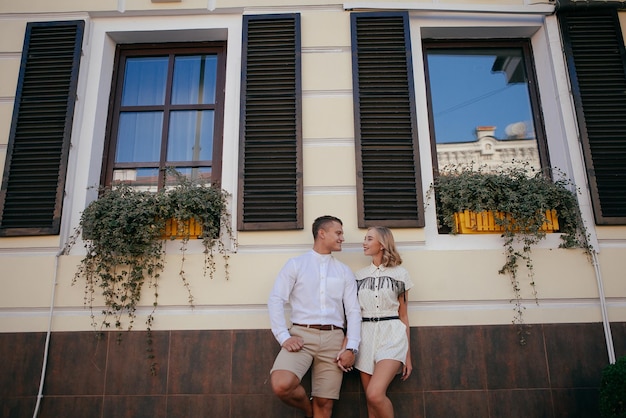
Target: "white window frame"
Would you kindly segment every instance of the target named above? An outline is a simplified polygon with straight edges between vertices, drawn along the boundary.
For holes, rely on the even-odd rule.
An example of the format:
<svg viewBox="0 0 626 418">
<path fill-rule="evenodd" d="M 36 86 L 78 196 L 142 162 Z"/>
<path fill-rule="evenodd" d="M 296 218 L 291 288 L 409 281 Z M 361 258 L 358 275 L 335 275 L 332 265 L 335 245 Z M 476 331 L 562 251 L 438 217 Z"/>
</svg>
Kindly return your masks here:
<svg viewBox="0 0 626 418">
<path fill-rule="evenodd" d="M 418 137 L 422 170 L 423 190 L 427 193 L 433 182 L 430 135 L 422 45 L 422 39 L 461 39 L 465 38 L 486 39 L 530 38 L 537 77 L 540 102 L 543 114 L 549 158 L 552 167 L 560 169 L 583 190 L 587 190 L 582 153 L 580 148 L 564 58 L 562 54 L 560 34 L 555 16 L 545 16 L 543 11 L 535 14 L 515 12 L 503 13 L 429 11 L 413 11 L 410 15 L 411 37 L 418 120 Z M 424 236 L 426 249 L 440 250 L 501 249 L 502 243 L 499 234 L 469 235 L 438 234 L 434 199 L 425 196 L 426 203 Z M 589 194 L 579 195 L 579 201 L 586 225 L 594 225 Z M 549 234 L 539 243 L 538 248 L 557 248 L 560 243 L 560 234 Z M 597 239 L 592 232 L 592 243 Z"/>
<path fill-rule="evenodd" d="M 239 125 L 239 107 L 242 17 L 239 13 L 208 17 L 204 15 L 192 16 L 96 17 L 87 21 L 84 47 L 84 55 L 80 69 L 77 107 L 68 166 L 68 177 L 61 235 L 62 242 L 66 241 L 79 223 L 81 214 L 88 203 L 96 198 L 102 169 L 106 124 L 109 108 L 109 100 L 112 83 L 116 45 L 120 43 L 222 41 L 227 41 L 226 54 L 226 70 L 224 108 L 224 120 L 221 187 L 232 196 L 236 196 Z M 233 231 L 236 231 L 236 205 L 229 203 Z M 201 245 L 192 245 L 188 250 L 202 252 Z M 81 246 L 74 246 L 73 252 L 82 252 Z"/>
</svg>

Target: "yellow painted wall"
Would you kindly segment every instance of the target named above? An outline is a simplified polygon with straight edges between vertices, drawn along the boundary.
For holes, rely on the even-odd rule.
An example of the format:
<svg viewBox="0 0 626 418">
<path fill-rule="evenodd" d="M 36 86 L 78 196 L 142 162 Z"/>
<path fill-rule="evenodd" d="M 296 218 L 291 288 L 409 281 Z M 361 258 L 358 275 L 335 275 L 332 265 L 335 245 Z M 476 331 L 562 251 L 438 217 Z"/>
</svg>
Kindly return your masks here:
<svg viewBox="0 0 626 418">
<path fill-rule="evenodd" d="M 276 274 L 286 260 L 308 250 L 312 240 L 310 226 L 314 218 L 323 214 L 333 214 L 343 219 L 346 239 L 344 251 L 335 255 L 355 270 L 370 263 L 361 253 L 361 242 L 366 231 L 357 227 L 356 181 L 349 14 L 339 3 L 331 5 L 323 1 L 272 1 L 270 8 L 264 0 L 216 0 L 217 13 L 233 13 L 236 8 L 266 12 L 300 11 L 302 15 L 304 198 L 304 231 L 241 232 L 237 234 L 238 251 L 230 257 L 230 277 L 227 281 L 221 272 L 212 280 L 202 275 L 202 253 L 197 243 L 192 243 L 185 266 L 190 281 L 195 308 L 188 307 L 188 296 L 178 277 L 180 259 L 176 252 L 176 243 L 169 243 L 166 268 L 160 282 L 157 316 L 154 329 L 212 329 L 265 328 L 269 326 L 265 304 Z M 410 293 L 409 311 L 411 323 L 418 326 L 440 325 L 509 324 L 513 317 L 512 292 L 507 277 L 497 274 L 504 258 L 501 246 L 477 240 L 474 250 L 453 249 L 456 242 L 473 242 L 471 237 L 450 237 L 451 248 L 434 244 L 423 228 L 393 230 L 401 253 L 416 285 Z M 50 299 L 55 291 L 53 330 L 85 330 L 90 328 L 90 312 L 83 307 L 84 289 L 82 283 L 72 284 L 76 267 L 81 257 L 78 247 L 71 256 L 54 257 L 62 243 L 57 236 L 28 238 L 0 238 L 0 328 L 0 332 L 47 330 Z M 71 13 L 97 12 L 126 18 L 130 11 L 184 10 L 195 14 L 212 2 L 205 0 L 183 0 L 179 3 L 152 3 L 148 0 L 77 0 L 71 1 L 25 0 L 0 3 L 0 116 L 0 158 L 3 165 L 25 26 L 29 20 L 54 20 L 60 16 L 42 14 L 54 10 L 72 19 Z M 553 245 L 533 251 L 539 304 L 535 304 L 523 270 L 520 275 L 525 303 L 525 318 L 528 323 L 573 322 L 596 322 L 601 320 L 595 270 L 579 250 L 562 250 Z M 599 268 L 609 305 L 610 320 L 626 321 L 626 281 L 623 274 L 626 255 L 626 227 L 594 227 L 599 241 Z M 143 319 L 151 310 L 151 289 L 146 288 L 136 327 L 142 329 Z M 479 4 L 522 5 L 521 1 L 484 2 Z M 125 6 L 125 13 L 117 13 L 119 5 Z M 91 41 L 88 24 L 86 48 Z"/>
</svg>

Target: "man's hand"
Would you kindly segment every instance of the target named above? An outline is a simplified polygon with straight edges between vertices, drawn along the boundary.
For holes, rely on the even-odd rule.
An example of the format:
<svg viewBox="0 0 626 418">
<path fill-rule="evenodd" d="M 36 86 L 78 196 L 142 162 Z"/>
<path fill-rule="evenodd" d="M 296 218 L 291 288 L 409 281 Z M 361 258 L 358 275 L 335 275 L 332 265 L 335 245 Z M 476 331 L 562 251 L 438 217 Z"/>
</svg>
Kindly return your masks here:
<svg viewBox="0 0 626 418">
<path fill-rule="evenodd" d="M 349 350 L 343 349 L 338 353 L 336 358 L 337 364 L 340 369 L 345 372 L 348 372 L 352 370 L 354 365 L 355 360 L 355 356 L 353 352 Z"/>
<path fill-rule="evenodd" d="M 297 352 L 301 350 L 303 348 L 304 344 L 304 340 L 300 337 L 293 336 L 284 341 L 283 345 L 282 343 L 282 347 L 291 352 Z"/>
</svg>

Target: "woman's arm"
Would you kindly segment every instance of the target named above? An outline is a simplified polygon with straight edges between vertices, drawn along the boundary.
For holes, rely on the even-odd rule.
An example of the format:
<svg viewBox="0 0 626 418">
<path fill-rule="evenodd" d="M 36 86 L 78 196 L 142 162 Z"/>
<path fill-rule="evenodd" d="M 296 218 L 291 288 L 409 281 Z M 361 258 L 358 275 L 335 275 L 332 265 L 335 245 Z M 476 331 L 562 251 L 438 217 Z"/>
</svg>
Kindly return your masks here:
<svg viewBox="0 0 626 418">
<path fill-rule="evenodd" d="M 398 313 L 401 321 L 405 324 L 406 328 L 407 337 L 408 343 L 408 349 L 406 358 L 405 363 L 403 367 L 402 373 L 401 380 L 406 380 L 410 375 L 412 371 L 412 365 L 410 343 L 410 329 L 408 317 L 407 306 L 408 290 L 402 294 L 398 296 L 399 304 Z"/>
</svg>

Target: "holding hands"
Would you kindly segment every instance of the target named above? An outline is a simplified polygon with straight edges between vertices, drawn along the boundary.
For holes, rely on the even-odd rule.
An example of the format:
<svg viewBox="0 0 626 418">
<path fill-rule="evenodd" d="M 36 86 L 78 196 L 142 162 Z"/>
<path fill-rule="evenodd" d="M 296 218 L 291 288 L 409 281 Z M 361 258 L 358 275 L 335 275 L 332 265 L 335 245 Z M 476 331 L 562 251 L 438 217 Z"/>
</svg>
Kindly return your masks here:
<svg viewBox="0 0 626 418">
<path fill-rule="evenodd" d="M 348 372 L 352 370 L 355 362 L 355 356 L 354 351 L 343 348 L 338 354 L 336 358 L 337 365 L 343 372 Z"/>
</svg>

